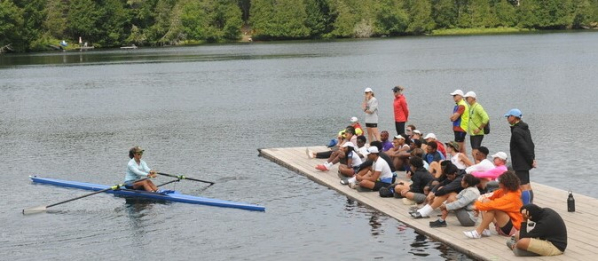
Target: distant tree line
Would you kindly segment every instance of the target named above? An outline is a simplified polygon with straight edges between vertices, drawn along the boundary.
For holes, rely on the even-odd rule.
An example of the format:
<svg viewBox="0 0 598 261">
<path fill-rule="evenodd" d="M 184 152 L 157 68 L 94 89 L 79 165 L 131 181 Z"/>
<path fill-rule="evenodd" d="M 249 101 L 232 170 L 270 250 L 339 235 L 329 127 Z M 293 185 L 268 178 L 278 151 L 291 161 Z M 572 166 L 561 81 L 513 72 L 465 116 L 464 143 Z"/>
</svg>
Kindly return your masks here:
<svg viewBox="0 0 598 261">
<path fill-rule="evenodd" d="M 370 37 L 427 34 L 436 29 L 510 27 L 536 29 L 574 29 L 598 27 L 598 0 L 0 0 L 0 46 L 9 45 L 17 51 L 43 50 L 51 46 L 56 47 L 62 39 L 72 44 L 77 44 L 79 37 L 98 47 L 114 47 L 131 44 L 150 46 L 171 45 L 190 43 L 237 41 L 245 34 L 261 40 Z"/>
</svg>

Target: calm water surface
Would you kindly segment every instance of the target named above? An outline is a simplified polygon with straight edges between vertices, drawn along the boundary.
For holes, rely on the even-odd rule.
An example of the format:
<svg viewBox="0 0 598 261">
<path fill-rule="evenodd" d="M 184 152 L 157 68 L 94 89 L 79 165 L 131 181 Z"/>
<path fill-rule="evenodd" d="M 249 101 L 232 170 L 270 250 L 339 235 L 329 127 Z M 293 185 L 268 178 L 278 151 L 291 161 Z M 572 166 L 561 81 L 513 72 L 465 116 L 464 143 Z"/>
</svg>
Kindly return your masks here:
<svg viewBox="0 0 598 261">
<path fill-rule="evenodd" d="M 449 94 L 455 89 L 474 90 L 491 117 L 492 133 L 483 142 L 492 151 L 508 151 L 509 129 L 503 114 L 514 106 L 521 109 L 534 137 L 539 168 L 531 172 L 533 181 L 596 197 L 597 166 L 587 159 L 598 152 L 598 142 L 591 136 L 597 128 L 598 106 L 593 98 L 598 77 L 598 33 L 565 33 L 553 34 L 413 38 L 328 42 L 295 42 L 150 49 L 55 53 L 0 56 L 0 169 L 4 174 L 0 207 L 0 254 L 8 260 L 64 260 L 147 259 L 192 260 L 347 260 L 390 259 L 467 260 L 466 256 L 418 234 L 400 223 L 256 155 L 258 148 L 324 145 L 353 116 L 363 117 L 359 108 L 364 87 L 373 87 L 380 104 L 380 129 L 393 130 L 391 87 L 404 84 L 412 116 L 409 120 L 424 132 L 435 132 L 442 142 L 453 138 L 448 118 L 454 104 Z M 265 205 L 265 213 L 182 204 L 130 203 L 109 195 L 98 195 L 55 207 L 45 214 L 21 216 L 22 208 L 49 204 L 82 195 L 83 191 L 31 184 L 28 175 L 110 184 L 122 181 L 129 147 L 141 144 L 146 150 L 144 158 L 153 169 L 214 181 L 218 184 L 202 192 L 202 183 L 182 182 L 169 187 L 190 194 Z M 157 182 L 169 181 L 162 176 Z"/>
</svg>

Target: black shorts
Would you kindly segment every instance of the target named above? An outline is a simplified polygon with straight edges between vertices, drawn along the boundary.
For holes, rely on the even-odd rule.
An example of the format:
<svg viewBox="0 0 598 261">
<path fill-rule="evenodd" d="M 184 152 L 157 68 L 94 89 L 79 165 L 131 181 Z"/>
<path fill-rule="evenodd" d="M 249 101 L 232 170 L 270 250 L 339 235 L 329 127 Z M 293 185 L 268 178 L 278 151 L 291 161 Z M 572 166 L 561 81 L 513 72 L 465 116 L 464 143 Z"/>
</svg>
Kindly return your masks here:
<svg viewBox="0 0 598 261">
<path fill-rule="evenodd" d="M 516 170 L 515 173 L 519 178 L 520 180 L 520 184 L 523 185 L 528 184 L 530 183 L 529 170 Z"/>
<path fill-rule="evenodd" d="M 375 181 L 374 188 L 371 190 L 375 191 L 379 191 L 381 189 L 379 188 L 386 187 L 390 187 L 391 185 L 391 184 L 379 181 Z"/>
<path fill-rule="evenodd" d="M 366 125 L 365 123 L 366 127 L 371 128 L 377 128 L 377 123 L 366 123 Z"/>
<path fill-rule="evenodd" d="M 454 141 L 457 142 L 463 142 L 465 141 L 465 137 L 467 133 L 465 132 L 458 131 L 454 131 Z"/>
<path fill-rule="evenodd" d="M 511 231 L 513 228 L 512 220 L 510 218 L 509 221 L 502 227 L 500 227 L 501 232 L 502 230 L 502 235 L 507 236 L 509 236 L 511 233 Z"/>
<path fill-rule="evenodd" d="M 470 136 L 470 141 L 472 150 L 473 149 L 479 149 L 481 146 L 482 141 L 484 137 L 484 135 L 477 135 L 473 136 Z"/>
</svg>

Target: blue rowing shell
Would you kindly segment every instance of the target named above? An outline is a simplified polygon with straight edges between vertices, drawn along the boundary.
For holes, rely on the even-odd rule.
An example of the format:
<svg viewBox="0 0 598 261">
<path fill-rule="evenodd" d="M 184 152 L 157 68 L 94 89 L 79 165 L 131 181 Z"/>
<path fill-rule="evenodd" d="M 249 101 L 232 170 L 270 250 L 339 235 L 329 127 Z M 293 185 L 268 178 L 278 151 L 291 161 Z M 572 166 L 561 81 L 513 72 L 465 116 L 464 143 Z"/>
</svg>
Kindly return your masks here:
<svg viewBox="0 0 598 261">
<path fill-rule="evenodd" d="M 188 195 L 182 194 L 176 191 L 167 194 L 163 194 L 137 190 L 120 189 L 118 190 L 109 190 L 105 193 L 110 193 L 115 195 L 127 197 L 135 197 L 151 199 L 194 204 L 198 204 L 212 206 L 241 209 L 255 211 L 265 211 L 265 207 L 246 203 L 236 202 Z M 112 186 L 106 185 L 89 183 L 56 179 L 48 178 L 43 178 L 35 176 L 30 176 L 31 180 L 35 183 L 45 184 L 82 189 L 86 190 L 97 191 L 109 188 Z"/>
</svg>

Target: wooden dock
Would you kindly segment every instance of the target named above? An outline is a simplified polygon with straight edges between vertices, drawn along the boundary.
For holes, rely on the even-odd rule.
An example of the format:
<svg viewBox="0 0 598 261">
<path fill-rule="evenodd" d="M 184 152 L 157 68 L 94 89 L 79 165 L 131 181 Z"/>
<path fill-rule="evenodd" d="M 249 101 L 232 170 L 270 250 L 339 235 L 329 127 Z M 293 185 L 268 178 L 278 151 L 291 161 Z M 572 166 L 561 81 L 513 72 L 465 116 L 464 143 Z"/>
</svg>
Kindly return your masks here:
<svg viewBox="0 0 598 261">
<path fill-rule="evenodd" d="M 381 198 L 377 192 L 361 192 L 340 184 L 337 174 L 337 163 L 330 171 L 324 172 L 314 169 L 317 164 L 324 163 L 324 159 L 308 159 L 305 151 L 307 147 L 297 147 L 293 148 L 282 148 L 260 149 L 260 155 L 309 178 L 318 183 L 329 187 L 343 194 L 404 223 L 419 232 L 448 245 L 459 251 L 479 260 L 511 260 L 524 257 L 516 257 L 506 246 L 507 237 L 499 236 L 494 230 L 492 236 L 479 239 L 467 239 L 462 231 L 472 230 L 474 227 L 461 227 L 454 214 L 449 215 L 447 222 L 448 226 L 443 228 L 429 228 L 429 222 L 434 221 L 439 213 L 438 209 L 430 218 L 414 219 L 408 213 L 409 206 L 403 204 L 400 199 L 390 198 Z M 532 182 L 534 190 L 534 203 L 542 207 L 552 208 L 562 216 L 567 226 L 568 234 L 568 247 L 563 255 L 552 257 L 528 257 L 525 259 L 542 260 L 592 260 L 598 252 L 595 246 L 598 242 L 598 200 L 584 195 L 575 194 L 576 206 L 576 212 L 567 212 L 567 191 Z M 308 147 L 315 152 L 328 150 L 323 146 Z"/>
</svg>

